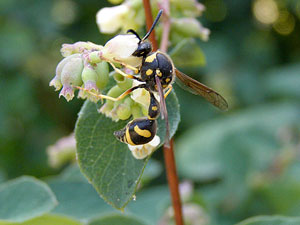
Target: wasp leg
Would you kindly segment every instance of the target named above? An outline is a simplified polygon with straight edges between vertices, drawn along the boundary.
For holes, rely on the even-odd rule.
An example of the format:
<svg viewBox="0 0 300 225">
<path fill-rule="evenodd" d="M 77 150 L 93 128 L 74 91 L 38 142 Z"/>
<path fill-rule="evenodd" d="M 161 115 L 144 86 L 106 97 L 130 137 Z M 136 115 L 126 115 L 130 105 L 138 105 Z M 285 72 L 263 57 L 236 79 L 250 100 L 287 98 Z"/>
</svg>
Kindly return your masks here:
<svg viewBox="0 0 300 225">
<path fill-rule="evenodd" d="M 166 99 L 168 95 L 169 95 L 173 88 L 173 87 L 171 84 L 168 88 L 168 89 L 164 95 L 165 100 Z"/>
<path fill-rule="evenodd" d="M 135 74 L 138 74 L 139 73 L 139 69 L 138 69 L 135 67 L 122 62 L 121 61 L 114 58 L 115 61 L 119 63 L 120 63 L 120 65 L 126 68 L 133 70 Z"/>
<path fill-rule="evenodd" d="M 116 67 L 113 63 L 109 62 L 110 64 L 116 72 L 122 75 L 127 78 L 132 79 L 138 80 L 139 81 L 143 81 L 141 79 L 132 75 L 124 73 L 123 71 Z"/>
<path fill-rule="evenodd" d="M 117 101 L 121 100 L 129 94 L 136 89 L 141 88 L 145 88 L 145 84 L 141 84 L 141 85 L 136 86 L 129 89 L 116 98 L 110 96 L 99 94 L 94 93 L 84 88 L 78 86 L 74 86 L 74 88 L 76 88 L 80 90 L 84 91 L 97 98 L 101 99 L 105 99 L 113 101 Z"/>
</svg>

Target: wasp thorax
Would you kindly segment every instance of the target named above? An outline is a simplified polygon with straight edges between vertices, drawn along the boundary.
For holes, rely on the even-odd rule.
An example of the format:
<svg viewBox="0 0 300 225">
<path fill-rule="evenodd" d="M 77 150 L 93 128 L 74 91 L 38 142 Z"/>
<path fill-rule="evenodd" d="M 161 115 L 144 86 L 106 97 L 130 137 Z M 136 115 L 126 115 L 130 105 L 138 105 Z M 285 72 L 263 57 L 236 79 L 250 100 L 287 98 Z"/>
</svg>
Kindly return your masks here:
<svg viewBox="0 0 300 225">
<path fill-rule="evenodd" d="M 138 47 L 132 55 L 135 56 L 140 57 L 144 57 L 148 55 L 152 50 L 152 46 L 149 42 L 145 41 L 146 42 L 141 42 L 138 46 Z"/>
</svg>

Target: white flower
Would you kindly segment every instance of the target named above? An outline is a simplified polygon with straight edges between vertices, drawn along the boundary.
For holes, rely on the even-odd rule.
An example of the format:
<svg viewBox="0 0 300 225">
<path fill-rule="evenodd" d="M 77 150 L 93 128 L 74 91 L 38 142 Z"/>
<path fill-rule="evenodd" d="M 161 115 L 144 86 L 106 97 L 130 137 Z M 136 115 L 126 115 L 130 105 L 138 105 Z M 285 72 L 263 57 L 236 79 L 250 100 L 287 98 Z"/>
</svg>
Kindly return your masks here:
<svg viewBox="0 0 300 225">
<path fill-rule="evenodd" d="M 96 21 L 101 32 L 104 33 L 114 33 L 118 31 L 122 26 L 123 22 L 124 24 L 124 19 L 126 19 L 126 15 L 129 13 L 130 9 L 128 5 L 124 4 L 112 7 L 107 7 L 100 9 L 96 15 Z"/>
<path fill-rule="evenodd" d="M 134 35 L 128 34 L 126 35 L 118 35 L 113 38 L 107 42 L 101 51 L 102 57 L 112 62 L 120 63 L 120 62 L 131 65 L 131 66 L 138 67 L 142 62 L 142 57 L 138 57 L 132 56 L 132 55 L 137 48 L 138 47 L 139 39 Z"/>
<path fill-rule="evenodd" d="M 143 159 L 150 155 L 157 147 L 160 143 L 160 139 L 159 136 L 155 135 L 155 137 L 149 143 L 142 145 L 137 145 L 133 146 L 128 144 L 128 146 L 133 156 L 137 159 Z"/>
</svg>

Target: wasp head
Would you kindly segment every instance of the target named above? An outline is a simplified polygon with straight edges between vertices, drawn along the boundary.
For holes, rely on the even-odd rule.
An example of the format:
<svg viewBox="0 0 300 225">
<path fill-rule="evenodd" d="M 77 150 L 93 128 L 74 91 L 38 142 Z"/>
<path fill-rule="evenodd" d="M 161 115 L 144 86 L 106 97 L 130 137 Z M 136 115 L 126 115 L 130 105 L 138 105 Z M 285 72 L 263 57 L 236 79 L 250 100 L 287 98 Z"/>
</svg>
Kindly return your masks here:
<svg viewBox="0 0 300 225">
<path fill-rule="evenodd" d="M 147 41 L 141 41 L 143 42 L 139 43 L 138 47 L 132 55 L 138 57 L 145 57 L 152 51 L 152 47 L 151 43 L 150 43 Z"/>
</svg>

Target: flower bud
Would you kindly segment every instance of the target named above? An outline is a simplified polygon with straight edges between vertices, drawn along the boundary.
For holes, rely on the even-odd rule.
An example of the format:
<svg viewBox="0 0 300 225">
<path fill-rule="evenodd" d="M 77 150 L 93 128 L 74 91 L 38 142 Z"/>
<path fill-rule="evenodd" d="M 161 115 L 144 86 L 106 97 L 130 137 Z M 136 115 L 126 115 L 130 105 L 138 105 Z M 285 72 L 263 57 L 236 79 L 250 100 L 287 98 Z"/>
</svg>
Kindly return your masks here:
<svg viewBox="0 0 300 225">
<path fill-rule="evenodd" d="M 116 4 L 114 5 L 119 4 L 120 4 L 125 0 L 107 0 L 112 4 Z"/>
<path fill-rule="evenodd" d="M 129 79 L 118 73 L 114 73 L 113 77 L 117 83 L 117 84 L 121 89 L 125 91 L 132 87 L 132 84 L 133 80 L 131 79 Z"/>
<path fill-rule="evenodd" d="M 138 47 L 139 39 L 134 35 L 128 34 L 126 35 L 118 35 L 108 41 L 105 45 L 101 51 L 103 58 L 104 58 L 112 62 L 119 63 L 121 62 L 132 66 L 137 67 L 142 64 L 142 57 L 138 57 L 132 56 L 132 55 L 137 48 Z"/>
<path fill-rule="evenodd" d="M 62 96 L 64 96 L 67 101 L 69 101 L 73 99 L 74 97 L 74 91 L 72 87 L 70 86 L 72 85 L 66 84 L 65 84 L 60 92 L 59 97 Z"/>
<path fill-rule="evenodd" d="M 200 38 L 205 41 L 207 41 L 209 37 L 210 31 L 209 29 L 203 27 L 202 25 L 197 19 L 193 18 L 175 18 L 177 19 L 172 19 L 172 30 L 186 37 L 196 37 Z"/>
<path fill-rule="evenodd" d="M 126 15 L 129 13 L 130 9 L 128 5 L 126 4 L 116 6 L 112 7 L 107 7 L 100 9 L 96 15 L 96 19 L 100 32 L 109 34 L 117 32 L 122 26 L 123 22 L 126 18 Z"/>
<path fill-rule="evenodd" d="M 68 84 L 72 85 L 79 86 L 83 83 L 82 82 L 81 74 L 83 70 L 83 62 L 81 58 L 72 58 L 67 62 L 63 68 L 61 75 L 61 82 L 63 85 Z"/>
<path fill-rule="evenodd" d="M 97 74 L 93 66 L 89 64 L 85 66 L 84 67 L 81 77 L 82 77 L 82 81 L 84 82 L 84 88 L 87 90 L 96 94 L 99 92 L 97 85 L 98 75 Z M 96 102 L 100 99 L 93 95 L 92 95 L 85 91 L 81 90 L 80 89 L 78 96 L 79 97 L 84 99 L 87 98 L 92 101 L 95 102 Z"/>
<path fill-rule="evenodd" d="M 105 103 L 98 111 L 98 112 L 103 114 L 107 116 L 108 117 L 110 117 L 110 114 L 113 109 L 114 105 L 112 104 Z"/>
<path fill-rule="evenodd" d="M 144 116 L 142 112 L 141 106 L 139 104 L 135 103 L 131 108 L 131 112 L 132 112 L 133 119 L 139 118 L 143 116 Z"/>
<path fill-rule="evenodd" d="M 121 89 L 120 88 L 118 85 L 116 85 L 112 87 L 107 93 L 108 96 L 116 98 L 117 97 L 121 95 L 124 91 Z M 112 104 L 114 104 L 114 102 L 109 100 L 107 100 L 107 103 Z"/>
<path fill-rule="evenodd" d="M 118 105 L 116 109 L 116 113 L 119 119 L 121 120 L 125 120 L 129 119 L 129 118 L 131 115 L 131 110 L 130 106 L 124 103 L 122 103 Z"/>
<path fill-rule="evenodd" d="M 55 91 L 57 91 L 61 89 L 62 85 L 59 77 L 57 75 L 50 81 L 49 86 L 54 86 L 55 87 Z"/>
<path fill-rule="evenodd" d="M 96 85 L 97 79 L 97 74 L 94 68 L 89 64 L 87 65 L 85 65 L 82 72 L 81 76 L 82 80 L 84 83 L 84 84 L 89 81 L 93 82 L 94 84 L 95 82 L 95 86 L 97 89 Z M 85 87 L 86 89 L 86 86 Z"/>
<path fill-rule="evenodd" d="M 97 63 L 98 63 L 102 61 L 101 56 L 101 51 L 92 51 L 94 52 L 90 52 L 88 55 L 88 62 L 90 63 L 94 63 L 92 64 Z"/>
<path fill-rule="evenodd" d="M 95 69 L 95 70 L 97 74 L 97 87 L 101 90 L 103 90 L 105 88 L 109 81 L 109 67 L 107 62 L 103 61 L 101 62 L 96 64 Z"/>
<path fill-rule="evenodd" d="M 69 60 L 68 61 L 64 66 L 61 73 L 61 83 L 63 84 L 63 88 L 60 93 L 59 96 L 63 95 L 66 99 L 68 101 L 72 100 L 74 96 L 74 91 L 72 87 L 72 85 L 79 86 L 82 84 L 81 74 L 83 69 L 83 62 L 81 58 L 73 58 Z"/>
<path fill-rule="evenodd" d="M 104 47 L 103 46 L 94 44 L 95 43 L 89 42 L 84 42 L 80 41 L 73 44 L 63 44 L 61 50 L 60 50 L 62 55 L 65 57 L 67 57 L 76 53 L 82 53 L 86 50 L 100 50 Z"/>
<path fill-rule="evenodd" d="M 69 61 L 70 63 L 70 60 L 75 58 L 79 58 L 82 56 L 79 54 L 74 54 L 72 55 L 71 55 L 67 57 L 60 61 L 56 68 L 56 75 L 57 79 L 61 80 L 59 79 L 61 79 L 61 74 L 64 67 Z"/>
</svg>

